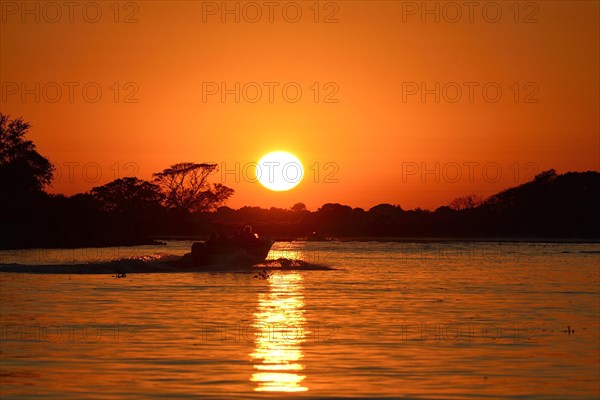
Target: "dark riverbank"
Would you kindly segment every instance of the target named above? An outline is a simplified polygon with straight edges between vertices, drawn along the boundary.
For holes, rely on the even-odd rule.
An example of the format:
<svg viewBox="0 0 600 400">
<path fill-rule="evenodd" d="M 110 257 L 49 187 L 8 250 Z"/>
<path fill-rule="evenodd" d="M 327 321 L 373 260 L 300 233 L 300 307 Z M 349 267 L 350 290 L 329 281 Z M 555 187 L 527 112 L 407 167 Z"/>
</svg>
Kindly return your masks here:
<svg viewBox="0 0 600 400">
<path fill-rule="evenodd" d="M 385 236 L 381 237 L 371 236 L 341 236 L 320 242 L 324 244 L 331 242 L 385 242 L 408 243 L 455 243 L 459 242 L 466 243 L 557 243 L 582 244 L 600 244 L 600 238 L 556 238 L 534 237 L 522 237 L 518 238 L 512 237 L 401 237 Z M 150 239 L 135 241 L 86 243 L 88 242 L 72 243 L 68 245 L 61 245 L 54 243 L 38 244 L 30 246 L 24 245 L 17 247 L 0 247 L 1 250 L 44 249 L 69 249 L 92 248 L 127 247 L 140 246 L 161 246 L 165 245 L 165 241 L 206 241 L 207 235 L 164 235 Z M 290 242 L 304 239 L 300 237 L 274 237 L 270 237 L 277 242 Z"/>
<path fill-rule="evenodd" d="M 89 193 L 68 197 L 40 193 L 21 199 L 1 200 L 10 203 L 1 208 L 4 212 L 0 234 L 0 249 L 34 248 L 62 248 L 128 246 L 156 244 L 155 239 L 181 239 L 204 240 L 212 232 L 231 236 L 236 230 L 241 231 L 245 225 L 252 225 L 255 232 L 279 241 L 288 241 L 303 238 L 322 240 L 333 238 L 343 241 L 444 241 L 556 242 L 571 243 L 597 243 L 600 239 L 600 214 L 596 211 L 600 200 L 600 173 L 592 171 L 584 172 L 571 172 L 560 175 L 550 170 L 536 176 L 534 180 L 498 193 L 478 204 L 466 204 L 440 207 L 433 211 L 420 209 L 404 210 L 400 205 L 380 204 L 367 210 L 336 203 L 325 204 L 315 211 L 309 211 L 300 203 L 289 209 L 249 207 L 234 209 L 223 206 L 211 212 L 191 212 L 173 209 L 156 204 L 152 207 L 142 207 L 143 203 L 121 209 L 112 209 Z"/>
</svg>

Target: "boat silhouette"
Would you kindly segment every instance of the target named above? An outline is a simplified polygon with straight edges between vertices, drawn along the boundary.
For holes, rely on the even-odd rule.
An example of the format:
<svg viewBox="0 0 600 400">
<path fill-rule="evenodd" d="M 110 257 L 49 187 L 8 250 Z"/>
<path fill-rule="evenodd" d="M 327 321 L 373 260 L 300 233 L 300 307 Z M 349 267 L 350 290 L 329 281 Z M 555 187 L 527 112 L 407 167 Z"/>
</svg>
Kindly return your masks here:
<svg viewBox="0 0 600 400">
<path fill-rule="evenodd" d="M 249 267 L 253 265 L 259 264 L 265 261 L 274 241 L 267 238 L 255 238 L 254 240 L 246 241 L 240 241 L 230 240 L 223 242 L 213 242 L 209 241 L 201 242 L 194 242 L 191 249 L 191 252 L 184 255 L 182 261 L 187 265 L 193 267 Z"/>
</svg>

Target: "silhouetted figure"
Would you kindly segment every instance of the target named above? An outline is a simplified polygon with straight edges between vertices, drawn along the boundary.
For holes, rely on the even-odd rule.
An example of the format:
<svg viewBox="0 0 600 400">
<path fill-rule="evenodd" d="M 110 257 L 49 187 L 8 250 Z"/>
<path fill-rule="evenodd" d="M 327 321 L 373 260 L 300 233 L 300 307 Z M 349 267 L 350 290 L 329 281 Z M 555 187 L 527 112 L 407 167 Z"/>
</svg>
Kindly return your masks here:
<svg viewBox="0 0 600 400">
<path fill-rule="evenodd" d="M 207 245 L 213 245 L 217 243 L 217 235 L 214 231 L 212 232 L 211 232 L 209 237 L 207 241 L 206 242 Z"/>
<path fill-rule="evenodd" d="M 206 250 L 206 244 L 201 242 L 194 242 L 194 244 L 192 244 L 192 261 L 194 265 L 202 265 L 206 264 L 207 257 Z"/>
<path fill-rule="evenodd" d="M 252 232 L 252 228 L 250 225 L 246 225 L 241 235 L 240 236 L 240 244 L 245 248 L 251 248 L 257 245 L 258 240 L 257 236 L 253 233 Z"/>
</svg>

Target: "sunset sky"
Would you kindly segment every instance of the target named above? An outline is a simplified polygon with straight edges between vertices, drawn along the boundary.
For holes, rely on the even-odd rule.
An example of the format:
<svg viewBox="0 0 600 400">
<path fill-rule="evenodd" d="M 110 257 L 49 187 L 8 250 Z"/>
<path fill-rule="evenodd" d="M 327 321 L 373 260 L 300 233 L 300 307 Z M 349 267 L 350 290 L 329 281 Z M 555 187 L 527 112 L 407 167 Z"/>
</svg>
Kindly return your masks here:
<svg viewBox="0 0 600 400">
<path fill-rule="evenodd" d="M 1 112 L 31 122 L 30 136 L 40 152 L 57 165 L 59 173 L 50 192 L 74 194 L 131 174 L 144 179 L 176 162 L 216 162 L 230 173 L 211 177 L 236 190 L 227 206 L 289 207 L 300 200 L 313 210 L 328 201 L 366 208 L 382 203 L 433 209 L 450 202 L 456 196 L 471 193 L 488 195 L 530 179 L 538 172 L 555 167 L 558 172 L 600 170 L 599 2 L 595 1 L 480 2 L 471 9 L 461 2 L 346 1 L 332 2 L 166 2 L 82 2 L 72 7 L 57 3 L 1 1 Z M 294 153 L 306 168 L 303 182 L 288 192 L 272 192 L 248 178 L 248 168 L 268 152 L 280 150 Z"/>
</svg>

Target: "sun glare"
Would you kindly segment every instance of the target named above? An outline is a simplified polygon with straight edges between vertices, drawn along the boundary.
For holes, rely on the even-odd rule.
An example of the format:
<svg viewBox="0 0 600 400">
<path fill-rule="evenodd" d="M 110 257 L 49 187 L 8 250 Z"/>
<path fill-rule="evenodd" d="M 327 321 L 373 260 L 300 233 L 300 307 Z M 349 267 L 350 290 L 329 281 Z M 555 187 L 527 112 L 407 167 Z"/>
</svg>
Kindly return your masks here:
<svg viewBox="0 0 600 400">
<path fill-rule="evenodd" d="M 274 191 L 284 191 L 292 189 L 302 180 L 303 174 L 303 167 L 300 161 L 297 157 L 290 153 L 282 151 L 268 153 L 258 161 L 256 169 L 256 176 L 259 182 L 265 187 Z"/>
</svg>

